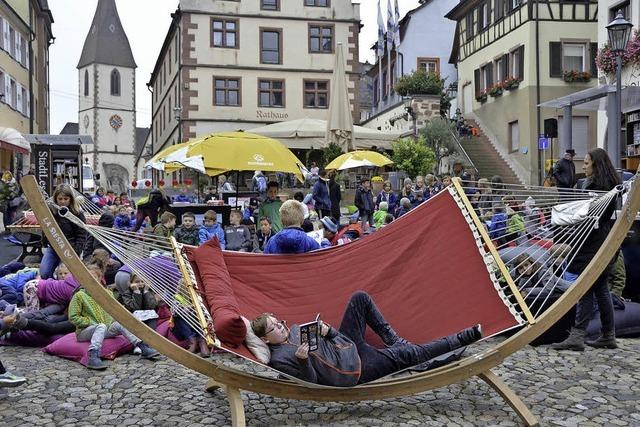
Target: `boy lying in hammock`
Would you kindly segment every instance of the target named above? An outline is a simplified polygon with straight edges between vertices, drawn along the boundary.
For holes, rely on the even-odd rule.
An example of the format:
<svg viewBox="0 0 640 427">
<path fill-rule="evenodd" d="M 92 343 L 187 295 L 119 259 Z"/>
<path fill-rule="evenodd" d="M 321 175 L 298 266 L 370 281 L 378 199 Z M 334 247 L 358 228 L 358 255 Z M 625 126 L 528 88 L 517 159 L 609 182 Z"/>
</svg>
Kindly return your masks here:
<svg viewBox="0 0 640 427">
<path fill-rule="evenodd" d="M 375 380 L 400 370 L 420 364 L 435 357 L 479 340 L 482 336 L 481 325 L 476 325 L 449 336 L 424 344 L 413 344 L 400 337 L 386 321 L 367 292 L 358 291 L 351 296 L 338 330 L 321 322 L 321 332 L 317 350 L 310 352 L 308 343 L 300 344 L 300 326 L 294 325 L 289 328 L 270 313 L 264 313 L 254 319 L 251 323 L 254 333 L 270 346 L 271 354 L 270 366 L 280 371 L 309 382 L 330 386 L 347 387 Z M 386 348 L 378 349 L 365 342 L 364 335 L 367 325 L 384 341 Z"/>
</svg>

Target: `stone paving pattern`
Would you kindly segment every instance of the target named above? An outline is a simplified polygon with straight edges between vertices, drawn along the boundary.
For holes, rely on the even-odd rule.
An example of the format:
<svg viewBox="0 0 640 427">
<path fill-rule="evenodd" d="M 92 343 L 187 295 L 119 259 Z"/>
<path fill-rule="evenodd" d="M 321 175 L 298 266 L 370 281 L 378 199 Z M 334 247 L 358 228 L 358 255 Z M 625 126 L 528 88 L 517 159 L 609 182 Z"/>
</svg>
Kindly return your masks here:
<svg viewBox="0 0 640 427">
<path fill-rule="evenodd" d="M 221 392 L 208 393 L 203 390 L 207 379 L 163 357 L 155 363 L 130 355 L 123 356 L 110 363 L 109 369 L 103 372 L 89 371 L 77 363 L 44 354 L 37 349 L 1 347 L 0 358 L 9 370 L 26 375 L 30 379 L 26 385 L 13 389 L 0 389 L 0 424 L 7 427 L 32 425 L 39 426 L 176 426 L 225 426 L 231 424 L 226 396 Z M 528 347 L 509 358 L 495 370 L 519 395 L 544 425 L 559 426 L 640 426 L 640 339 L 621 339 L 619 350 L 587 350 L 583 353 L 559 353 L 544 347 Z M 390 426 L 402 425 L 439 426 L 518 426 L 520 422 L 514 412 L 484 383 L 477 379 L 470 379 L 462 383 L 408 397 L 345 404 L 337 403 L 293 401 L 244 392 L 247 425 L 337 425 Z M 221 356 L 231 364 L 243 363 L 226 356 Z"/>
</svg>

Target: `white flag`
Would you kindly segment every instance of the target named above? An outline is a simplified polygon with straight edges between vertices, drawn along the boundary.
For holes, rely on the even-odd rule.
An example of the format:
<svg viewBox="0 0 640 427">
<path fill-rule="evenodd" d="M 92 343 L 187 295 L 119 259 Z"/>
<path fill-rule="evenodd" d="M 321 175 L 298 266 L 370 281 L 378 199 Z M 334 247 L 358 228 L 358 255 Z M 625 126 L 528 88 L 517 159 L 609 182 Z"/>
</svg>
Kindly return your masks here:
<svg viewBox="0 0 640 427">
<path fill-rule="evenodd" d="M 377 54 L 378 57 L 382 57 L 384 54 L 384 23 L 381 11 L 380 0 L 378 0 L 378 31 Z"/>
<path fill-rule="evenodd" d="M 391 4 L 391 0 L 386 0 L 388 1 L 387 12 L 387 49 L 390 51 L 393 47 L 395 27 L 393 10 Z"/>
<path fill-rule="evenodd" d="M 398 0 L 395 0 L 395 14 L 394 43 L 397 49 L 400 45 L 401 40 L 400 33 L 400 16 L 398 4 Z"/>
</svg>

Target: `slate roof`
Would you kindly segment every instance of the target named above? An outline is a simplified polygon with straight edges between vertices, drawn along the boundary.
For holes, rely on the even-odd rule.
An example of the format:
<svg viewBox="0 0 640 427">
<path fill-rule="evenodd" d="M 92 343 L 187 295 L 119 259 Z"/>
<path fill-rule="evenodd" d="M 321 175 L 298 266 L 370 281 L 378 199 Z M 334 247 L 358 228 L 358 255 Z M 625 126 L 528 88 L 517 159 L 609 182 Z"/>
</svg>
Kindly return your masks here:
<svg viewBox="0 0 640 427">
<path fill-rule="evenodd" d="M 117 10 L 115 0 L 99 0 L 92 24 L 85 41 L 81 57 L 77 66 L 79 68 L 95 63 L 133 68 L 137 68 L 127 36 L 122 26 Z"/>
</svg>

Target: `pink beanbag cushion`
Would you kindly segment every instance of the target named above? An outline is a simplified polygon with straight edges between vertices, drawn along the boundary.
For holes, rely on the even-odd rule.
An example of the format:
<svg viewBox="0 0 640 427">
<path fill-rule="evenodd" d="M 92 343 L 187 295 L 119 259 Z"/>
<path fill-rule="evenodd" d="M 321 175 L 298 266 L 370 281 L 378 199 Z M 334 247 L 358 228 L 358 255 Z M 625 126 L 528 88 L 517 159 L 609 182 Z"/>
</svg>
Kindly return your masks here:
<svg viewBox="0 0 640 427">
<path fill-rule="evenodd" d="M 43 347 L 48 345 L 63 336 L 61 335 L 49 336 L 41 334 L 37 332 L 29 330 L 23 330 L 12 333 L 9 338 L 7 338 L 0 340 L 0 346 L 13 346 L 36 347 Z"/>
<path fill-rule="evenodd" d="M 91 342 L 78 342 L 74 331 L 53 342 L 42 350 L 46 353 L 75 361 L 80 363 L 86 366 L 88 361 L 88 349 Z M 132 344 L 122 335 L 116 337 L 105 339 L 101 351 L 101 358 L 112 360 L 119 355 L 131 352 L 133 348 Z"/>
<path fill-rule="evenodd" d="M 188 258 L 194 266 L 194 272 L 198 280 L 198 284 L 204 291 L 204 297 L 212 315 L 215 332 L 219 339 L 226 344 L 235 347 L 242 344 L 246 335 L 246 327 L 241 317 L 239 306 L 231 285 L 231 279 L 217 238 L 213 238 L 199 247 L 194 249 L 188 248 Z"/>
</svg>

